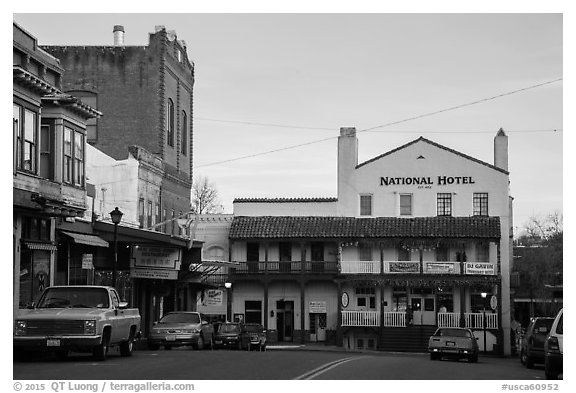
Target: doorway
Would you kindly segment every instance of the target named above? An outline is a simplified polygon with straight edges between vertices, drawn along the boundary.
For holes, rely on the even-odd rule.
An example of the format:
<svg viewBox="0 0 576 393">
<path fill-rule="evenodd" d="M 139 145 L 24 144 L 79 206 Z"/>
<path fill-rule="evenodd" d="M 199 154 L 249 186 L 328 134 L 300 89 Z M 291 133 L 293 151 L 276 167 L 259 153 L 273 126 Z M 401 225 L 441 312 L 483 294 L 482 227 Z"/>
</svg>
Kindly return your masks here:
<svg viewBox="0 0 576 393">
<path fill-rule="evenodd" d="M 322 342 L 326 340 L 326 329 L 327 313 L 309 313 L 310 331 L 310 341 L 315 342 Z"/>
<path fill-rule="evenodd" d="M 436 308 L 436 304 L 434 295 L 420 295 L 411 297 L 411 307 L 413 314 L 413 325 L 435 325 Z"/>
<path fill-rule="evenodd" d="M 280 300 L 276 302 L 276 319 L 278 335 L 278 341 L 290 342 L 293 341 L 294 311 L 294 301 L 288 301 Z"/>
</svg>

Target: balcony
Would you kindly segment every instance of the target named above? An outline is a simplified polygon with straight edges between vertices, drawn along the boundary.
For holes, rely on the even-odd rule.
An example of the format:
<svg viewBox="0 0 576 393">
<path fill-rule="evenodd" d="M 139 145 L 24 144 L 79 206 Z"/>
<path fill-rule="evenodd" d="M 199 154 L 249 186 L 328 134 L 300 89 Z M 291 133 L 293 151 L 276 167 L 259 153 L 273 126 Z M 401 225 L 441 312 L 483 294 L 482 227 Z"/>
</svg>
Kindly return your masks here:
<svg viewBox="0 0 576 393">
<path fill-rule="evenodd" d="M 351 310 L 349 311 L 342 311 L 342 327 L 380 327 L 380 311 L 369 311 Z M 406 327 L 406 312 L 383 312 L 383 327 Z M 461 313 L 437 313 L 437 327 L 460 327 Z M 464 316 L 465 327 L 473 329 L 484 329 L 483 319 L 483 313 L 465 313 Z M 498 329 L 498 321 L 496 313 L 486 313 L 486 329 Z"/>
<path fill-rule="evenodd" d="M 461 313 L 437 313 L 437 323 L 438 327 L 460 327 Z M 479 329 L 484 329 L 484 313 L 464 313 L 464 323 L 466 328 Z M 498 315 L 495 313 L 486 313 L 485 315 L 486 329 L 498 329 Z"/>
<path fill-rule="evenodd" d="M 237 274 L 313 274 L 334 273 L 338 272 L 336 261 L 268 261 L 266 262 L 260 261 L 258 262 L 237 262 L 240 264 L 235 268 L 231 268 L 231 272 Z"/>
<path fill-rule="evenodd" d="M 383 274 L 421 274 L 440 274 L 459 275 L 463 274 L 462 269 L 462 263 L 453 261 L 423 261 L 422 264 L 418 261 L 383 261 Z M 368 275 L 381 273 L 381 261 L 340 261 L 340 274 L 361 274 Z M 464 274 L 469 275 L 496 275 L 496 270 L 495 264 L 486 262 L 466 262 L 464 265 Z"/>
<path fill-rule="evenodd" d="M 378 327 L 380 326 L 380 311 L 342 311 L 342 325 L 347 327 L 352 326 Z"/>
</svg>

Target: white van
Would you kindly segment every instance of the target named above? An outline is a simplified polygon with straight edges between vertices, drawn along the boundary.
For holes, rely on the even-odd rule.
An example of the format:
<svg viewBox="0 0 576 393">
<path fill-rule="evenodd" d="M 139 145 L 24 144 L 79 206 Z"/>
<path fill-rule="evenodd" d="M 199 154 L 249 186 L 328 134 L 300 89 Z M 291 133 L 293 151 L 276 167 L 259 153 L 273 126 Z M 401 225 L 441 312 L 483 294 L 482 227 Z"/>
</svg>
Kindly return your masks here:
<svg viewBox="0 0 576 393">
<path fill-rule="evenodd" d="M 546 379 L 558 379 L 559 377 L 563 378 L 563 309 L 561 309 L 557 315 L 551 327 L 550 332 L 545 342 L 544 348 L 545 356 L 545 373 Z"/>
</svg>

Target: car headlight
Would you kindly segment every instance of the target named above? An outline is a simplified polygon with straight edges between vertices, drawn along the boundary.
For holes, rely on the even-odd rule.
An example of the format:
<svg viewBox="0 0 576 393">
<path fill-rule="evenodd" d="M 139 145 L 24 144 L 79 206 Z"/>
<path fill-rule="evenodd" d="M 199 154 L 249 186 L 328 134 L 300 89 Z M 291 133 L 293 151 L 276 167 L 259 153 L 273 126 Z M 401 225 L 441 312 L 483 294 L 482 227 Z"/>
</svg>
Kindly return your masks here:
<svg viewBox="0 0 576 393">
<path fill-rule="evenodd" d="M 190 331 L 193 333 L 200 333 L 201 331 L 202 330 L 198 329 L 195 328 Z"/>
<path fill-rule="evenodd" d="M 96 321 L 94 320 L 85 320 L 84 323 L 84 334 L 87 335 L 96 335 Z"/>
<path fill-rule="evenodd" d="M 15 335 L 19 336 L 26 335 L 27 331 L 27 321 L 17 320 L 15 326 Z"/>
</svg>

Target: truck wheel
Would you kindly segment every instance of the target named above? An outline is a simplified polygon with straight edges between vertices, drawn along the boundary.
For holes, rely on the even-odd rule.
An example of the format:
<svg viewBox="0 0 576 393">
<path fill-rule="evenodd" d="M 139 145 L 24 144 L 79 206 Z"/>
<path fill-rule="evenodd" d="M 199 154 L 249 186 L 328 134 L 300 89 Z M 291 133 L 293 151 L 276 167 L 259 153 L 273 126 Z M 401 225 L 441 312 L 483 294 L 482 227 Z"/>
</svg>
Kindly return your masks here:
<svg viewBox="0 0 576 393">
<path fill-rule="evenodd" d="M 104 361 L 106 358 L 107 353 L 108 349 L 108 344 L 110 335 L 109 331 L 105 331 L 102 340 L 101 344 L 94 347 L 93 350 L 93 355 L 94 359 L 100 361 Z"/>
<path fill-rule="evenodd" d="M 195 345 L 195 349 L 202 350 L 204 349 L 204 341 L 202 335 L 200 335 L 197 340 L 196 347 Z"/>
<path fill-rule="evenodd" d="M 120 345 L 120 355 L 124 357 L 127 357 L 132 355 L 133 347 L 133 337 L 132 333 L 131 333 L 127 341 L 122 342 Z"/>
</svg>

